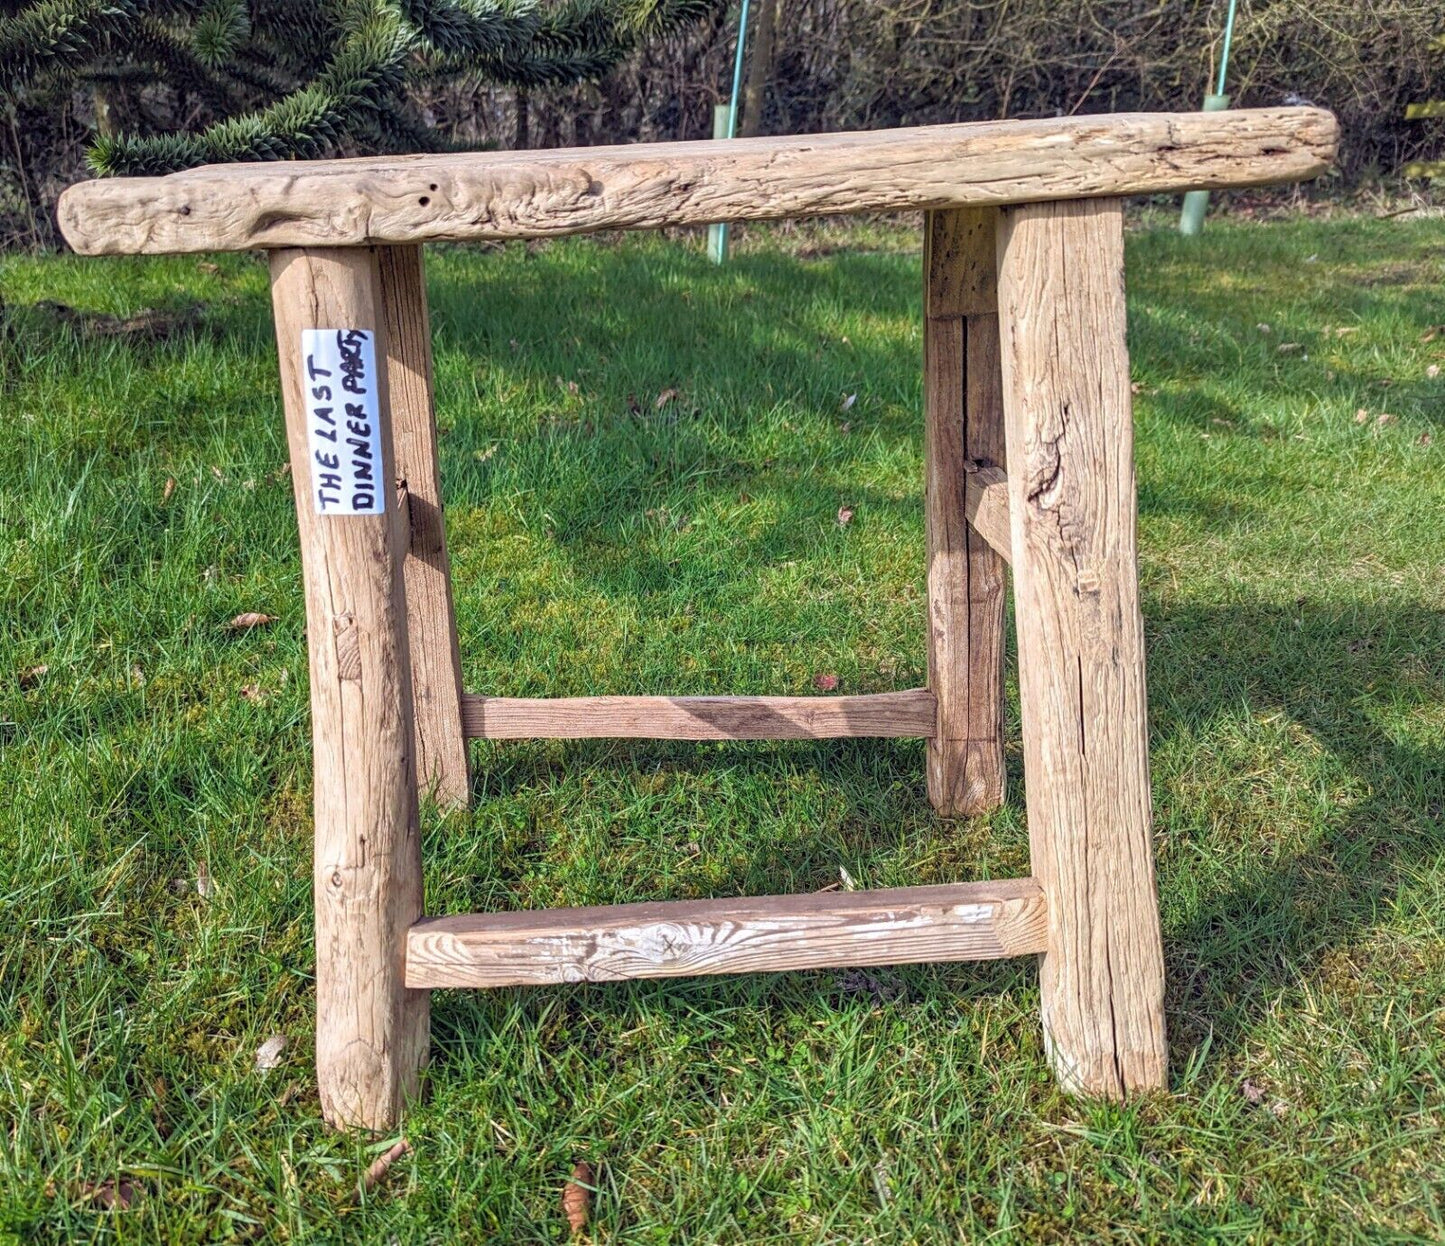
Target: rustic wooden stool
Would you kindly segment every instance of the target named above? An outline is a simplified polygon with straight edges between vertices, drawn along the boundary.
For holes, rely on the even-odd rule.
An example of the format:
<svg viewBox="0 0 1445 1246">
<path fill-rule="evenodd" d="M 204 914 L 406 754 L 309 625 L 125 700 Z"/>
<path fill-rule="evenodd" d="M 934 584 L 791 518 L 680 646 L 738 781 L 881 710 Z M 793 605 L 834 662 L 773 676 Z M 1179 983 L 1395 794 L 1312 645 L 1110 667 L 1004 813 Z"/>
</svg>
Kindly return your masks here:
<svg viewBox="0 0 1445 1246">
<path fill-rule="evenodd" d="M 314 744 L 318 1083 L 325 1117 L 334 1124 L 390 1128 L 417 1087 L 428 1049 L 429 989 L 1040 955 L 1043 1029 L 1057 1078 L 1069 1090 L 1112 1097 L 1166 1083 L 1162 956 L 1151 848 L 1144 653 L 1137 589 L 1130 377 L 1126 350 L 1121 196 L 1290 182 L 1318 175 L 1334 158 L 1335 119 L 1311 108 L 1199 114 L 1109 116 L 721 142 L 206 167 L 161 178 L 84 182 L 60 200 L 63 234 L 86 255 L 267 249 L 305 582 Z M 442 515 L 421 242 L 539 238 L 607 229 L 925 209 L 925 394 L 928 687 L 873 696 L 517 699 L 463 694 Z M 904 736 L 926 737 L 928 796 L 944 816 L 983 812 L 1003 798 L 1004 565 L 1013 566 L 1032 878 L 891 890 L 424 918 L 417 785 L 457 805 L 469 800 L 466 738 L 605 737 L 732 739 Z"/>
</svg>

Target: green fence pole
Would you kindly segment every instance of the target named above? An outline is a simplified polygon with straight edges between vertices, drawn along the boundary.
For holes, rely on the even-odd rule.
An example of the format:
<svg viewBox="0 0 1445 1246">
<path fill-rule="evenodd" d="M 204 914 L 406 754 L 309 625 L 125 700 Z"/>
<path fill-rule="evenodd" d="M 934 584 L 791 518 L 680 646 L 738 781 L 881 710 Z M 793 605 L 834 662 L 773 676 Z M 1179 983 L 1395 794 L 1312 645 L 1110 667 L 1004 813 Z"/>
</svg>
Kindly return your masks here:
<svg viewBox="0 0 1445 1246">
<path fill-rule="evenodd" d="M 1231 98 L 1224 93 L 1237 4 L 1237 0 L 1230 0 L 1227 15 L 1215 93 L 1205 96 L 1203 112 L 1227 110 Z M 1197 236 L 1202 230 L 1209 198 L 1209 191 L 1190 191 L 1184 197 L 1179 229 L 1183 236 Z"/>
<path fill-rule="evenodd" d="M 749 7 L 749 0 L 742 0 L 732 86 L 731 99 L 728 105 L 715 105 L 714 118 L 714 139 L 735 137 Z M 708 234 L 708 252 L 714 263 L 721 264 L 726 260 L 728 251 L 728 225 L 724 222 L 710 226 Z M 722 117 L 726 120 L 725 133 L 720 133 Z"/>
<path fill-rule="evenodd" d="M 707 241 L 708 254 L 714 263 L 721 264 L 725 261 L 727 254 L 727 223 L 716 223 L 708 226 Z M 719 140 L 728 138 L 732 115 L 732 104 L 715 104 L 714 109 L 712 139 Z"/>
<path fill-rule="evenodd" d="M 1202 230 L 1209 199 L 1209 192 L 1205 190 L 1188 191 L 1184 197 L 1179 228 L 1181 234 L 1188 236 L 1197 236 Z M 1222 94 L 1206 95 L 1202 111 L 1209 112 L 1226 110 L 1230 102 L 1230 96 Z"/>
</svg>

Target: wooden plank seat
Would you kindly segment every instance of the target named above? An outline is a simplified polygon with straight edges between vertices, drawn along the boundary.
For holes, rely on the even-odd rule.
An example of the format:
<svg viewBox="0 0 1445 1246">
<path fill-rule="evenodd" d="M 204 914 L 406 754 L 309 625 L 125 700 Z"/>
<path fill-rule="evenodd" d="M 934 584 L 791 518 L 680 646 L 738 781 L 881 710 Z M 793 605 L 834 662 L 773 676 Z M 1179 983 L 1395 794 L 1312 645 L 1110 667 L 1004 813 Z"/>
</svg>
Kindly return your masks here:
<svg viewBox="0 0 1445 1246">
<path fill-rule="evenodd" d="M 1131 391 L 1125 335 L 1122 196 L 1300 181 L 1326 170 L 1335 155 L 1335 119 L 1312 107 L 1197 114 L 1100 116 L 722 142 L 222 166 L 151 178 L 81 183 L 61 196 L 59 223 L 76 251 L 100 255 L 267 248 L 305 588 L 315 769 L 317 1080 L 329 1122 L 389 1130 L 417 1090 L 429 1043 L 429 989 L 1038 955 L 1042 1026 L 1050 1063 L 1067 1091 L 1119 1098 L 1166 1084 L 1164 969 L 1152 855 L 1143 632 L 1138 597 Z M 922 543 L 926 559 L 927 687 L 856 696 L 515 698 L 463 693 L 443 515 L 421 242 L 547 237 L 601 230 L 921 208 L 923 223 Z M 889 890 L 425 918 L 418 794 L 460 806 L 470 801 L 467 741 L 531 738 L 815 739 L 833 736 L 922 736 L 928 799 L 944 818 L 987 812 L 1005 798 L 1004 632 L 1008 589 L 1014 593 L 1031 877 Z"/>
<path fill-rule="evenodd" d="M 1133 114 L 962 124 L 869 132 L 515 152 L 493 152 L 211 166 L 160 177 L 93 181 L 71 187 L 60 196 L 59 221 L 69 243 L 83 254 L 159 253 L 531 238 L 599 231 L 869 211 L 901 211 L 1250 186 L 1315 177 L 1329 166 L 1337 139 L 1334 117 L 1319 109 L 1293 107 L 1190 114 Z"/>
</svg>

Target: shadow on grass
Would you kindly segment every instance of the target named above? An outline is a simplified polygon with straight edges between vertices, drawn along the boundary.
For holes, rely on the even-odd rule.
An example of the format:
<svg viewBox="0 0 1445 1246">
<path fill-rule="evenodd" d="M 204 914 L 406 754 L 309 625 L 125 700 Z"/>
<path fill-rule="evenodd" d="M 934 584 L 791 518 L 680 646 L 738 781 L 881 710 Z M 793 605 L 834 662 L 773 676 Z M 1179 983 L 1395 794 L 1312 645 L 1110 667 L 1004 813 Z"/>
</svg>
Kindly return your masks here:
<svg viewBox="0 0 1445 1246">
<path fill-rule="evenodd" d="M 1329 799 L 1304 798 L 1305 810 L 1279 808 L 1280 819 L 1296 823 L 1270 828 L 1275 806 L 1252 807 L 1260 786 L 1249 773 L 1230 774 L 1227 754 L 1213 762 L 1220 786 L 1217 808 L 1170 812 L 1175 793 L 1163 792 L 1155 828 L 1162 868 L 1169 981 L 1169 1010 L 1176 1061 L 1211 1034 L 1219 1053 L 1235 1052 L 1282 992 L 1304 981 L 1329 990 L 1329 954 L 1367 937 L 1421 862 L 1433 862 L 1445 851 L 1445 752 L 1401 742 L 1405 718 L 1439 703 L 1445 692 L 1438 656 L 1445 648 L 1445 612 L 1418 607 L 1395 608 L 1303 600 L 1289 606 L 1260 601 L 1145 611 L 1150 634 L 1150 699 L 1154 752 L 1176 745 L 1209 749 L 1219 723 L 1270 723 L 1291 745 L 1266 745 L 1261 754 L 1286 769 L 1304 756 L 1307 780 L 1331 791 Z M 1239 840 L 1226 822 L 1231 809 L 1249 824 Z M 1209 827 L 1203 819 L 1223 812 L 1226 823 Z"/>
<path fill-rule="evenodd" d="M 1208 1036 L 1216 1059 L 1234 1055 L 1280 993 L 1301 980 L 1319 979 L 1329 953 L 1367 934 L 1419 858 L 1441 852 L 1442 757 L 1394 740 L 1379 718 L 1391 705 L 1442 695 L 1438 677 L 1411 671 L 1445 646 L 1440 612 L 1306 601 L 1291 609 L 1261 599 L 1224 606 L 1149 606 L 1152 743 L 1156 753 L 1279 715 L 1324 755 L 1345 798 L 1278 841 L 1236 844 L 1202 812 L 1172 814 L 1170 792 L 1161 792 L 1158 828 L 1169 972 L 1169 1012 L 1176 1070 Z M 784 501 L 777 524 L 744 548 L 753 563 L 806 554 L 810 538 L 798 517 L 817 511 L 816 486 L 802 475 L 789 482 L 770 465 L 720 454 L 711 434 L 672 427 L 664 450 L 647 415 L 639 421 L 555 426 L 538 432 L 550 457 L 585 456 L 617 465 L 585 494 L 571 494 L 552 509 L 554 541 L 571 552 L 578 578 L 609 597 L 668 580 L 673 566 L 631 547 L 620 497 L 635 490 L 638 507 L 670 486 L 680 465 L 705 462 L 743 488 L 768 487 Z M 816 364 L 817 322 L 770 323 L 761 337 L 756 312 L 724 298 L 684 299 L 676 287 L 660 286 L 648 256 L 626 254 L 576 287 L 559 321 L 603 356 L 622 348 L 631 329 L 616 308 L 641 300 L 660 310 L 669 374 L 635 380 L 640 392 L 686 375 L 701 389 L 728 391 L 727 362 L 764 353 L 770 371 L 800 379 Z M 838 791 L 863 790 L 874 807 L 905 772 L 896 742 L 772 746 L 582 743 L 520 763 L 502 762 L 488 780 L 508 791 L 546 782 L 559 771 L 600 767 L 663 767 L 701 773 L 716 765 L 764 776 L 780 769 L 781 750 L 796 764 L 828 772 Z M 823 270 L 760 258 L 729 270 L 731 296 L 762 309 L 846 299 L 849 285 L 868 283 L 872 311 L 898 319 L 917 313 L 906 287 L 894 280 L 879 303 L 877 259 L 845 256 Z M 508 324 L 534 325 L 545 317 L 532 300 L 550 303 L 559 274 L 542 272 L 535 281 L 480 292 L 497 321 L 490 330 L 474 313 L 478 290 L 444 276 L 437 288 L 438 316 L 456 331 L 498 338 Z M 560 988 L 590 1010 L 629 1012 L 639 999 L 678 998 L 690 1009 L 725 1008 L 775 988 L 702 981 Z M 1134 349 L 1145 357 L 1205 369 L 1231 357 L 1220 331 L 1199 335 L 1154 319 L 1144 307 Z M 1207 380 L 1180 394 L 1153 397 L 1154 410 L 1168 423 L 1208 430 L 1216 419 L 1241 427 L 1249 418 L 1229 389 Z M 940 968 L 915 980 L 940 993 L 1012 990 L 1032 981 L 1031 966 L 1016 964 Z M 1211 525 L 1240 520 L 1248 504 L 1201 492 L 1192 500 L 1151 488 L 1146 479 L 1139 494 L 1142 513 L 1190 512 Z M 734 869 L 724 891 L 755 893 L 767 877 L 808 871 L 810 850 L 800 845 Z M 860 347 L 855 356 L 860 374 L 914 376 L 918 363 L 895 343 Z M 918 441 L 916 381 L 900 384 L 900 406 L 874 430 L 890 440 Z M 447 458 L 467 503 L 484 505 L 495 479 L 458 456 Z M 914 497 L 858 492 L 891 521 L 919 522 L 922 484 Z M 1392 291 L 1354 295 L 1351 313 L 1361 319 L 1397 311 Z M 1273 399 L 1298 392 L 1301 381 L 1287 366 L 1260 376 Z M 448 455 L 473 449 L 464 417 Z M 443 1003 L 442 1019 L 477 1015 L 472 1001 L 460 1013 Z M 543 991 L 521 992 L 527 1009 L 542 1008 Z M 920 773 L 910 796 L 927 818 Z M 833 979 L 809 974 L 816 991 Z M 618 564 L 596 555 L 615 546 Z"/>
<path fill-rule="evenodd" d="M 1385 721 L 1445 698 L 1441 672 L 1429 657 L 1445 649 L 1445 612 L 1303 601 L 1287 606 L 1254 600 L 1236 605 L 1145 608 L 1150 639 L 1151 741 L 1156 756 L 1179 750 L 1238 748 L 1239 731 L 1261 722 L 1281 724 L 1337 794 L 1326 810 L 1282 809 L 1278 838 L 1270 836 L 1270 810 L 1250 810 L 1243 830 L 1228 825 L 1230 809 L 1247 810 L 1252 800 L 1249 775 L 1198 810 L 1169 787 L 1172 775 L 1159 776 L 1156 821 L 1168 967 L 1168 1016 L 1176 1071 L 1208 1040 L 1215 1062 L 1236 1057 L 1283 992 L 1302 982 L 1323 984 L 1331 952 L 1367 937 L 1417 864 L 1445 853 L 1445 754 L 1400 743 Z M 794 765 L 819 770 L 843 799 L 859 802 L 865 838 L 900 816 L 930 821 L 920 775 L 911 790 L 897 790 L 911 763 L 898 742 L 878 740 L 776 745 L 581 742 L 501 764 L 488 777 L 489 789 L 549 786 L 559 771 L 614 767 L 680 770 L 699 775 L 716 765 L 765 779 Z M 501 994 L 528 1015 L 543 1016 L 548 992 L 561 992 L 560 1009 L 631 1016 L 645 1001 L 690 1014 L 748 1006 L 802 1007 L 811 996 L 852 992 L 838 973 L 813 973 L 790 986 L 706 980 L 535 988 Z M 973 998 L 1032 988 L 1032 964 L 1017 962 L 901 970 L 910 1003 Z M 815 870 L 810 846 L 799 841 L 733 868 L 719 895 L 775 890 L 766 880 Z M 454 1042 L 466 1043 L 468 1027 L 498 1016 L 484 1001 L 440 1002 L 439 1017 Z M 1229 786 L 1227 754 L 1212 762 L 1218 784 Z M 1014 773 L 1010 799 L 1022 800 Z"/>
</svg>

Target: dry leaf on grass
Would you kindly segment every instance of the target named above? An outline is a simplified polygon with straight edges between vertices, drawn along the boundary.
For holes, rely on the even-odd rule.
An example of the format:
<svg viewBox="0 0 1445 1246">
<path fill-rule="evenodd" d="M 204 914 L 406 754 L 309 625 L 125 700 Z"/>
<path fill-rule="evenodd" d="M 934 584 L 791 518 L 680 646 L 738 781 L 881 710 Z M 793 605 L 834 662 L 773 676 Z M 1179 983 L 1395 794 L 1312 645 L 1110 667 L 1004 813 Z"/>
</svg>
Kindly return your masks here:
<svg viewBox="0 0 1445 1246">
<path fill-rule="evenodd" d="M 839 679 L 837 675 L 832 673 L 819 673 L 813 677 L 813 687 L 820 692 L 833 692 L 839 687 Z"/>
<path fill-rule="evenodd" d="M 1301 349 L 1301 343 L 1295 342 L 1286 342 L 1278 345 L 1277 350 L 1278 353 L 1292 353 Z"/>
<path fill-rule="evenodd" d="M 35 687 L 48 672 L 49 668 L 48 664 L 36 664 L 19 673 L 17 680 L 20 689 L 30 689 Z"/>
<path fill-rule="evenodd" d="M 1241 1086 L 1242 1093 L 1248 1102 L 1255 1105 L 1261 1104 L 1266 1096 L 1266 1091 L 1250 1078 L 1245 1078 Z"/>
<path fill-rule="evenodd" d="M 1272 327 L 1267 323 L 1261 322 L 1256 325 L 1257 332 L 1267 335 L 1272 332 Z"/>
<path fill-rule="evenodd" d="M 232 630 L 248 630 L 253 628 L 270 624 L 278 620 L 278 616 L 273 616 L 258 612 L 243 612 L 230 620 L 228 627 Z"/>
<path fill-rule="evenodd" d="M 672 401 L 679 397 L 679 391 L 674 388 L 668 388 L 661 391 L 655 400 L 654 405 L 655 410 L 661 410 Z"/>
<path fill-rule="evenodd" d="M 854 510 L 851 506 L 845 505 L 839 508 L 837 512 L 836 519 L 839 526 L 847 526 L 852 520 L 854 516 Z"/>
<path fill-rule="evenodd" d="M 140 1192 L 133 1182 L 125 1178 L 108 1178 L 98 1183 L 83 1183 L 82 1188 L 82 1195 L 88 1200 L 106 1210 L 126 1210 L 130 1208 Z"/>
<path fill-rule="evenodd" d="M 562 1210 L 568 1222 L 571 1234 L 575 1235 L 583 1231 L 589 1221 L 594 1173 L 592 1166 L 585 1161 L 575 1164 L 570 1178 L 564 1187 L 561 1202 Z"/>
<path fill-rule="evenodd" d="M 172 477 L 168 476 L 164 484 L 162 492 L 162 504 L 168 502 L 173 494 L 176 487 L 176 480 Z"/>
<path fill-rule="evenodd" d="M 255 1067 L 258 1072 L 267 1072 L 279 1066 L 287 1041 L 284 1035 L 273 1035 L 263 1042 L 257 1050 L 255 1056 Z"/>
<path fill-rule="evenodd" d="M 257 704 L 264 702 L 265 696 L 258 683 L 250 683 L 242 686 L 239 693 L 241 697 L 249 702 Z"/>
<path fill-rule="evenodd" d="M 1376 424 L 1380 426 L 1390 425 L 1396 422 L 1398 418 L 1395 414 L 1388 412 L 1381 412 L 1376 417 Z"/>
<path fill-rule="evenodd" d="M 1441 370 L 1439 364 L 1430 364 L 1425 371 L 1426 378 L 1433 379 L 1438 377 Z"/>
<path fill-rule="evenodd" d="M 858 396 L 855 392 L 845 396 L 840 403 L 840 411 L 845 412 L 851 409 L 856 402 Z"/>
<path fill-rule="evenodd" d="M 196 893 L 203 898 L 209 898 L 212 893 L 213 886 L 208 866 L 205 861 L 198 862 L 195 884 Z"/>
<path fill-rule="evenodd" d="M 1354 418 L 1354 423 L 1359 424 L 1365 424 L 1370 418 L 1368 410 L 1361 408 L 1356 411 Z"/>
</svg>

